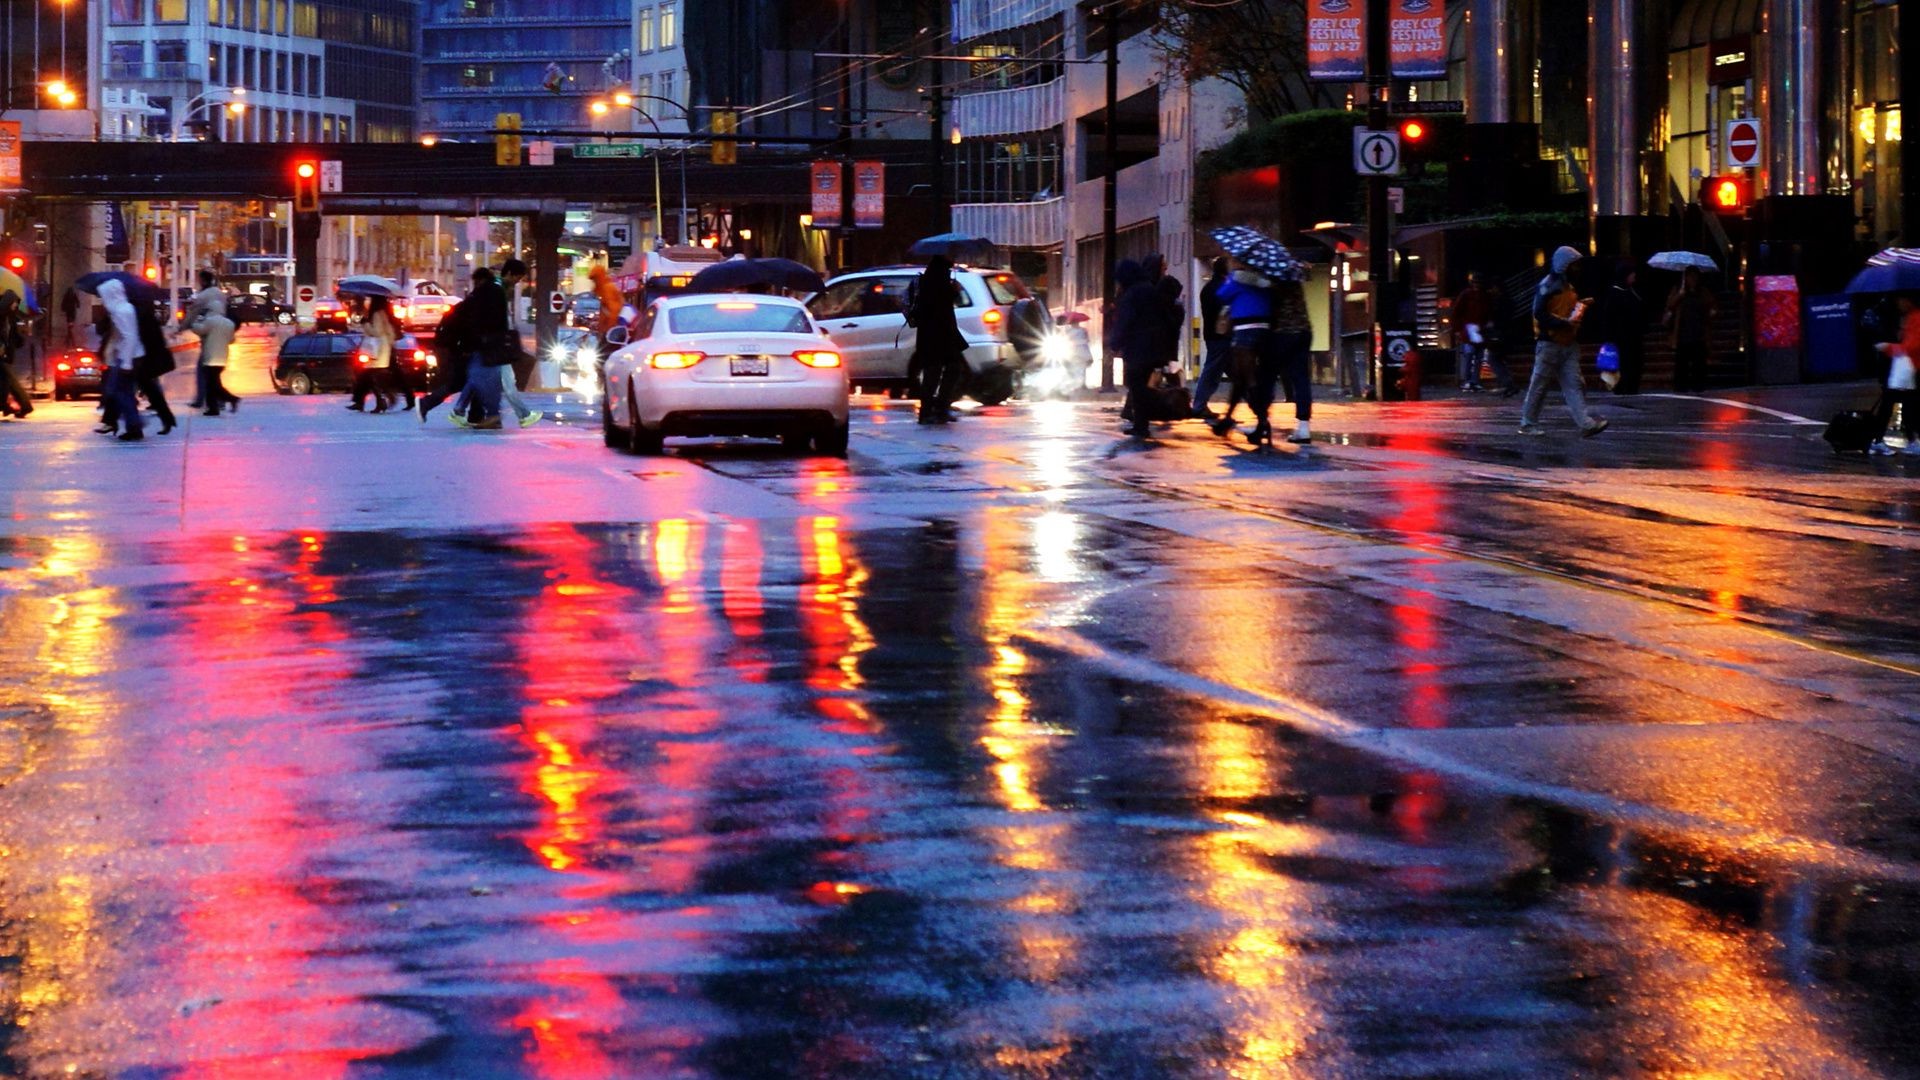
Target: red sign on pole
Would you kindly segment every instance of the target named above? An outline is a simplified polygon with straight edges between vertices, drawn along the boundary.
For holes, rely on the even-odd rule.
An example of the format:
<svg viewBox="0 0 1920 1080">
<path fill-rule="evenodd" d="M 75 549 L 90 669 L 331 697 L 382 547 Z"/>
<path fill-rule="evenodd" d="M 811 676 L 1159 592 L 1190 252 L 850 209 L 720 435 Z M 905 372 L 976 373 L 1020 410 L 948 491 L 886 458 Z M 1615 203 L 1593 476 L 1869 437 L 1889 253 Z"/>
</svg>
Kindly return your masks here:
<svg viewBox="0 0 1920 1080">
<path fill-rule="evenodd" d="M 309 285 L 299 285 L 296 291 L 296 302 L 299 304 L 310 304 L 314 302 L 316 294 L 315 286 Z"/>
<path fill-rule="evenodd" d="M 1412 80 L 1445 79 L 1448 53 L 1444 24 L 1444 0 L 1392 0 L 1389 36 L 1392 78 Z"/>
<path fill-rule="evenodd" d="M 837 161 L 816 161 L 810 165 L 810 196 L 812 224 L 816 228 L 838 228 L 842 225 L 843 171 L 841 163 Z"/>
<path fill-rule="evenodd" d="M 1308 72 L 1310 79 L 1351 82 L 1365 78 L 1366 35 L 1365 30 L 1365 0 L 1307 0 Z"/>
<path fill-rule="evenodd" d="M 884 163 L 872 161 L 860 161 L 853 164 L 853 207 L 854 227 L 861 229 L 875 229 L 884 227 L 885 204 Z"/>
<path fill-rule="evenodd" d="M 1760 122 L 1750 119 L 1740 119 L 1728 122 L 1725 128 L 1725 155 L 1727 167 L 1731 169 L 1759 167 L 1761 152 Z"/>
<path fill-rule="evenodd" d="M 17 121 L 0 121 L 0 188 L 15 189 L 22 187 L 21 140 L 21 124 Z"/>
</svg>

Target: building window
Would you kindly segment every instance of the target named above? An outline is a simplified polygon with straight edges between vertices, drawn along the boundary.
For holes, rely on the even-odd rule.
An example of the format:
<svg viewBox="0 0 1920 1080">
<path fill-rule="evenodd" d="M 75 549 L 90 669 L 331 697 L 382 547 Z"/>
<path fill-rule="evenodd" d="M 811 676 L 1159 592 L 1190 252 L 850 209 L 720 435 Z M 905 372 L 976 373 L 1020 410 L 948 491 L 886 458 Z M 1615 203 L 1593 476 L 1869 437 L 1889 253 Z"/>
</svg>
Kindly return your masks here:
<svg viewBox="0 0 1920 1080">
<path fill-rule="evenodd" d="M 675 95 L 676 84 L 675 71 L 664 71 L 659 74 L 659 96 L 678 105 L 678 100 Z"/>
<path fill-rule="evenodd" d="M 648 52 L 654 50 L 655 11 L 650 7 L 641 10 L 638 17 L 637 45 L 640 52 Z"/>
<path fill-rule="evenodd" d="M 160 23 L 184 23 L 188 21 L 188 0 L 154 0 L 155 22 Z"/>
<path fill-rule="evenodd" d="M 659 48 L 670 49 L 677 47 L 677 22 L 676 5 L 671 3 L 661 5 L 659 20 Z"/>
<path fill-rule="evenodd" d="M 187 61 L 187 42 L 183 40 L 161 40 L 154 43 L 156 64 L 184 65 Z"/>
<path fill-rule="evenodd" d="M 109 22 L 118 25 L 138 25 L 144 22 L 144 0 L 110 0 L 109 9 Z"/>
<path fill-rule="evenodd" d="M 207 7 L 208 15 L 207 22 L 210 27 L 216 27 L 221 24 L 223 7 L 222 0 L 208 0 Z"/>
<path fill-rule="evenodd" d="M 321 141 L 328 142 L 334 141 L 335 133 L 334 117 L 330 115 L 323 115 L 321 119 Z"/>
<path fill-rule="evenodd" d="M 208 70 L 208 75 L 207 79 L 210 84 L 217 85 L 223 83 L 222 76 L 221 55 L 218 49 L 214 47 L 207 56 Z"/>
<path fill-rule="evenodd" d="M 316 55 L 309 55 L 306 61 L 308 68 L 308 94 L 315 96 L 322 96 L 324 92 L 320 63 L 320 57 Z"/>
<path fill-rule="evenodd" d="M 116 42 L 109 44 L 108 60 L 110 64 L 122 69 L 140 66 L 144 61 L 144 44 L 140 42 Z"/>
<path fill-rule="evenodd" d="M 319 20 L 317 3 L 312 0 L 294 0 L 292 31 L 295 36 L 317 37 Z"/>
<path fill-rule="evenodd" d="M 470 65 L 462 67 L 460 77 L 460 86 L 464 88 L 475 88 L 493 86 L 495 79 L 495 69 L 489 66 Z"/>
<path fill-rule="evenodd" d="M 641 75 L 636 77 L 634 84 L 635 94 L 643 99 L 652 96 L 654 91 L 652 75 Z M 642 107 L 651 113 L 651 107 L 642 102 Z"/>
<path fill-rule="evenodd" d="M 289 27 L 289 6 L 287 0 L 272 0 L 272 31 L 279 34 L 287 34 Z"/>
</svg>

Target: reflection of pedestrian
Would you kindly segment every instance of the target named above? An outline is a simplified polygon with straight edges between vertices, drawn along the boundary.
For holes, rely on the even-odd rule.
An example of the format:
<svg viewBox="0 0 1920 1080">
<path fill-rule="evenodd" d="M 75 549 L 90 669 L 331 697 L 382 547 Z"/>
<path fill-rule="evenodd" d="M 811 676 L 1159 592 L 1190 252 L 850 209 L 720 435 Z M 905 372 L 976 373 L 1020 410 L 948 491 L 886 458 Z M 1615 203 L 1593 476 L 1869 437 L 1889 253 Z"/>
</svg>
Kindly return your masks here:
<svg viewBox="0 0 1920 1080">
<path fill-rule="evenodd" d="M 1614 284 L 1597 300 L 1596 325 L 1598 342 L 1614 346 L 1618 360 L 1618 380 L 1613 387 L 1615 395 L 1635 395 L 1639 393 L 1644 364 L 1644 337 L 1646 329 L 1645 304 L 1636 290 L 1637 268 L 1630 262 L 1622 262 L 1617 269 Z"/>
<path fill-rule="evenodd" d="M 18 351 L 25 343 L 24 325 L 25 317 L 18 295 L 10 290 L 0 293 L 0 414 L 23 418 L 34 411 L 29 392 L 19 378 L 14 367 Z"/>
<path fill-rule="evenodd" d="M 1684 271 L 1682 281 L 1667 302 L 1665 321 L 1670 329 L 1670 339 L 1675 355 L 1675 389 L 1682 392 L 1697 393 L 1706 390 L 1706 368 L 1712 320 L 1715 312 L 1715 302 L 1712 294 L 1702 285 L 1702 275 L 1698 269 L 1690 267 Z"/>
<path fill-rule="evenodd" d="M 1229 261 L 1224 256 L 1213 259 L 1211 275 L 1200 291 L 1204 360 L 1194 388 L 1191 406 L 1194 417 L 1210 421 L 1214 418 L 1209 407 L 1211 397 L 1225 374 L 1230 353 L 1231 329 L 1223 320 L 1223 303 L 1217 294 L 1228 278 Z"/>
<path fill-rule="evenodd" d="M 965 358 L 966 341 L 958 327 L 954 307 L 957 287 L 951 276 L 952 263 L 947 257 L 937 255 L 931 258 L 914 291 L 911 322 L 916 329 L 915 355 L 912 365 L 920 373 L 921 399 L 918 422 L 922 424 L 943 424 L 951 419 L 950 407 L 963 391 L 969 371 Z"/>
<path fill-rule="evenodd" d="M 1876 436 L 1868 452 L 1882 457 L 1896 452 L 1884 442 L 1894 404 L 1901 404 L 1902 428 L 1908 455 L 1920 453 L 1920 445 L 1916 445 L 1916 434 L 1920 432 L 1920 392 L 1916 391 L 1916 358 L 1920 358 L 1920 309 L 1913 294 L 1905 293 L 1895 298 L 1901 322 L 1898 340 L 1878 344 L 1876 348 L 1890 358 L 1888 376 L 1874 413 Z"/>
<path fill-rule="evenodd" d="M 1582 254 L 1572 247 L 1561 246 L 1551 257 L 1551 273 L 1541 281 L 1534 300 L 1533 311 L 1537 340 L 1534 364 L 1523 405 L 1520 433 L 1526 435 L 1545 434 L 1538 421 L 1549 383 L 1557 382 L 1570 413 L 1584 436 L 1597 435 L 1608 426 L 1606 419 L 1590 416 L 1586 407 L 1583 376 L 1577 337 L 1587 301 L 1580 300 L 1567 275 Z"/>
</svg>

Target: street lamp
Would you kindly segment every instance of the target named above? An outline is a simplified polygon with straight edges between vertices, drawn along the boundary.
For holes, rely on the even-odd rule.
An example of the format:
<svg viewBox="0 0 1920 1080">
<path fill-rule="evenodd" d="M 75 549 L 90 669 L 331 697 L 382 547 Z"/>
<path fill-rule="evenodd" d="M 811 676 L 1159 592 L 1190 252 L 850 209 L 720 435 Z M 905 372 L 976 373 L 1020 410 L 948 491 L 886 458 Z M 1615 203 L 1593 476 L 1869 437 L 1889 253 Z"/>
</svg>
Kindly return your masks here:
<svg viewBox="0 0 1920 1080">
<path fill-rule="evenodd" d="M 680 110 L 689 129 L 693 126 L 687 107 L 671 99 L 649 94 L 636 94 L 621 88 L 610 95 L 613 105 L 629 108 L 648 120 L 653 126 L 656 134 L 660 134 L 660 128 L 650 115 L 634 102 L 639 101 L 659 102 Z M 687 232 L 688 206 L 686 178 L 686 158 L 687 146 L 683 143 L 679 149 L 681 190 L 680 207 L 680 230 L 683 243 Z M 594 103 L 595 116 L 604 115 L 609 110 L 605 101 L 598 101 Z"/>
<path fill-rule="evenodd" d="M 44 83 L 33 83 L 19 84 L 7 87 L 4 92 L 4 99 L 0 101 L 0 117 L 15 106 L 15 95 L 17 91 L 30 88 L 44 94 L 56 108 L 72 108 L 78 103 L 78 94 L 62 79 L 57 78 Z"/>
<path fill-rule="evenodd" d="M 226 115 L 236 119 L 244 115 L 247 106 L 244 100 L 246 88 L 242 86 L 212 88 L 192 97 L 184 107 L 179 127 L 173 133 L 171 141 L 179 142 L 182 131 L 190 124 L 195 113 L 215 104 L 222 104 Z M 221 142 L 219 124 L 209 118 L 208 127 L 210 137 L 208 141 Z M 215 95 L 228 95 L 228 100 L 220 101 Z"/>
</svg>

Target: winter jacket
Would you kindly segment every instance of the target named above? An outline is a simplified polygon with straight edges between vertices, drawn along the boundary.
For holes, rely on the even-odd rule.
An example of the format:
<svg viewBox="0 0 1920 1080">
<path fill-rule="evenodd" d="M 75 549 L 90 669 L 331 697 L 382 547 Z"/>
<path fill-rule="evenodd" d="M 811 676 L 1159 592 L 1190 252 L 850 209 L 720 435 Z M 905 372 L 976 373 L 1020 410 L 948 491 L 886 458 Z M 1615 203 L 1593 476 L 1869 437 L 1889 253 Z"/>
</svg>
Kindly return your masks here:
<svg viewBox="0 0 1920 1080">
<path fill-rule="evenodd" d="M 1250 270 L 1237 270 L 1219 289 L 1218 296 L 1226 304 L 1229 320 L 1235 328 L 1257 324 L 1271 328 L 1272 324 L 1275 298 L 1272 281 Z"/>
<path fill-rule="evenodd" d="M 109 280 L 100 285 L 98 296 L 109 318 L 110 334 L 103 348 L 104 357 L 110 365 L 119 370 L 132 371 L 143 352 L 137 314 L 127 297 L 122 282 Z"/>
</svg>

